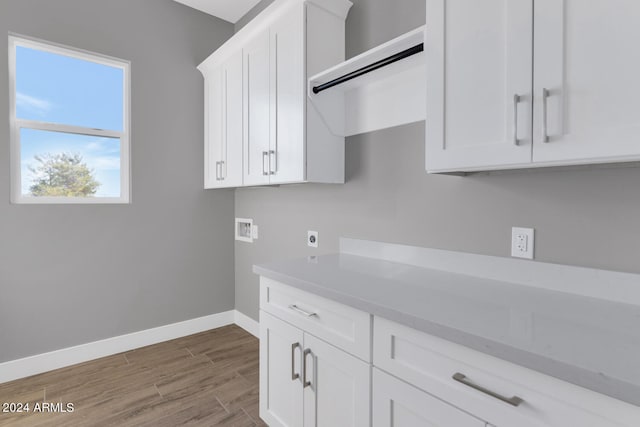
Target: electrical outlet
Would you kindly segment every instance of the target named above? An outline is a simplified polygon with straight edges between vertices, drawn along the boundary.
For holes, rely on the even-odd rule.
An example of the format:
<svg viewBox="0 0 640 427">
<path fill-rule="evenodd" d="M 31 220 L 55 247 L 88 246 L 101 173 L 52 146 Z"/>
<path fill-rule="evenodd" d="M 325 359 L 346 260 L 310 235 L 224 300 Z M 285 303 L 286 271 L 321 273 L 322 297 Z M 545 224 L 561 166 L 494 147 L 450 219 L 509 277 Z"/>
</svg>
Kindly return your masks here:
<svg viewBox="0 0 640 427">
<path fill-rule="evenodd" d="M 533 259 L 534 257 L 534 229 L 530 228 L 512 227 L 511 252 L 511 256 L 520 258 Z"/>
<path fill-rule="evenodd" d="M 309 247 L 318 248 L 318 234 L 320 234 L 316 231 L 308 231 L 307 242 L 307 243 Z"/>
</svg>

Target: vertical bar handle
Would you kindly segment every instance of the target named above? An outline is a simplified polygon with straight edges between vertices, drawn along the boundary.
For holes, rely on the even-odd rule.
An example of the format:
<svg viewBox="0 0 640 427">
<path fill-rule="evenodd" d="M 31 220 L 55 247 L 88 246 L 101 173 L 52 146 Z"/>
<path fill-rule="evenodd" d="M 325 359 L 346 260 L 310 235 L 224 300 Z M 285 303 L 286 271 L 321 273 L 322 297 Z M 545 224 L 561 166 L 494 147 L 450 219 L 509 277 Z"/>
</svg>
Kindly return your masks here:
<svg viewBox="0 0 640 427">
<path fill-rule="evenodd" d="M 311 386 L 312 382 L 307 380 L 307 356 L 312 353 L 310 349 L 305 349 L 303 353 L 303 388 L 305 388 L 309 386 Z"/>
<path fill-rule="evenodd" d="M 550 140 L 548 133 L 548 98 L 550 94 L 549 90 L 547 88 L 543 88 L 542 91 L 542 141 L 547 144 Z"/>
<path fill-rule="evenodd" d="M 518 105 L 521 99 L 521 97 L 517 94 L 515 94 L 513 100 L 513 141 L 514 145 L 519 146 L 518 133 Z"/>
<path fill-rule="evenodd" d="M 220 161 L 220 180 L 225 180 L 226 178 L 226 172 L 225 165 L 225 161 Z"/>
<path fill-rule="evenodd" d="M 220 181 L 220 161 L 216 162 L 216 167 L 215 165 L 216 171 L 216 181 Z"/>
<path fill-rule="evenodd" d="M 263 157 L 262 161 L 263 171 L 263 175 L 268 175 L 269 173 L 266 167 L 265 166 L 265 161 L 268 163 L 269 152 L 267 151 L 263 151 L 262 153 Z"/>
<path fill-rule="evenodd" d="M 293 343 L 291 346 L 291 377 L 292 381 L 296 381 L 295 380 L 300 378 L 300 377 L 299 373 L 295 373 L 295 350 L 296 348 L 300 348 L 300 343 Z"/>
<path fill-rule="evenodd" d="M 276 174 L 277 170 L 277 158 L 276 151 L 274 150 L 270 150 L 269 152 L 269 156 L 270 174 L 272 175 Z M 271 159 L 273 155 L 273 163 Z M 271 167 L 273 164 L 273 168 Z"/>
</svg>

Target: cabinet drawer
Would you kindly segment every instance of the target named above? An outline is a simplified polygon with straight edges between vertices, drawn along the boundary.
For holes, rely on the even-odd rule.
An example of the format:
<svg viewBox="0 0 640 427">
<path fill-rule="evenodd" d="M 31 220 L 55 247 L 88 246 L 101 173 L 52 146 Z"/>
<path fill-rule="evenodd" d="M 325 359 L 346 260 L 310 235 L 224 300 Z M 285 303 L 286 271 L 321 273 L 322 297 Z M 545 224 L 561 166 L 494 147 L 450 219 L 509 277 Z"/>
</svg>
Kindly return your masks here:
<svg viewBox="0 0 640 427">
<path fill-rule="evenodd" d="M 475 427 L 485 427 L 486 423 L 410 385 L 375 368 L 373 368 L 373 427 L 412 427 L 435 426 Z"/>
<path fill-rule="evenodd" d="M 374 365 L 465 411 L 498 427 L 516 426 L 521 427 L 545 426 L 564 427 L 572 425 L 586 427 L 628 426 L 637 425 L 640 413 L 631 405 L 522 367 L 381 318 L 374 317 L 373 360 Z M 511 404 L 492 396 L 488 392 L 513 400 Z M 515 396 L 523 401 L 514 407 Z"/>
<path fill-rule="evenodd" d="M 274 281 L 261 276 L 260 283 L 260 308 L 265 311 L 290 323 L 317 337 L 322 339 L 367 362 L 371 360 L 370 344 L 371 340 L 371 315 L 361 311 L 325 298 L 320 297 Z"/>
</svg>

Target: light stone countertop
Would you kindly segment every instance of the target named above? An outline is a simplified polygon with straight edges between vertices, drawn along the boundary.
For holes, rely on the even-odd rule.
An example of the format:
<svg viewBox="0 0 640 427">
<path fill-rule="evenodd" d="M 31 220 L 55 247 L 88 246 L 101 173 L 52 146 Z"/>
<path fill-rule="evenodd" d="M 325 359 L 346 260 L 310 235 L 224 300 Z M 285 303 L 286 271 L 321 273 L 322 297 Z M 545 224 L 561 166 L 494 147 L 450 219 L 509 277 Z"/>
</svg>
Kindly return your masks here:
<svg viewBox="0 0 640 427">
<path fill-rule="evenodd" d="M 253 266 L 253 271 L 257 274 L 405 325 L 597 392 L 640 406 L 640 306 L 509 283 L 495 280 L 431 269 L 378 259 L 346 254 L 302 258 Z"/>
</svg>

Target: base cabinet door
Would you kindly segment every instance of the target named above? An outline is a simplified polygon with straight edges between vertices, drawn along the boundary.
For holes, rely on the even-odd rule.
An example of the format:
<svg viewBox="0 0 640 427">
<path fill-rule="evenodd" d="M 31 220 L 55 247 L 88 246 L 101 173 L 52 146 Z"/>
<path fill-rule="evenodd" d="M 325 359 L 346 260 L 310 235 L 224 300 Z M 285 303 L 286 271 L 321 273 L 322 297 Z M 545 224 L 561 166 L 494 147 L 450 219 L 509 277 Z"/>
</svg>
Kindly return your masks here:
<svg viewBox="0 0 640 427">
<path fill-rule="evenodd" d="M 302 376 L 301 358 L 304 333 L 301 330 L 262 311 L 260 316 L 260 416 L 270 427 L 298 427 L 303 425 Z"/>
<path fill-rule="evenodd" d="M 486 427 L 486 423 L 394 377 L 374 367 L 373 372 L 373 427 Z"/>
<path fill-rule="evenodd" d="M 370 426 L 370 365 L 309 334 L 305 334 L 305 349 L 303 357 L 304 409 L 304 427 L 332 427 L 341 426 L 366 427 Z"/>
</svg>

